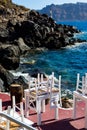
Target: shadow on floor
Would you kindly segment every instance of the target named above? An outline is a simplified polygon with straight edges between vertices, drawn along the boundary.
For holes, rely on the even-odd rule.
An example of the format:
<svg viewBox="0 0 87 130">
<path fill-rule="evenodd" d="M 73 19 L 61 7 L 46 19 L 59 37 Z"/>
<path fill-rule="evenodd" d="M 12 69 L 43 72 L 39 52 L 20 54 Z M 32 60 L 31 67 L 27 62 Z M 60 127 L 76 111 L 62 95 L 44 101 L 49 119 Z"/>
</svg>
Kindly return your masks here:
<svg viewBox="0 0 87 130">
<path fill-rule="evenodd" d="M 41 126 L 37 126 L 37 124 L 34 124 L 34 127 L 37 127 L 38 130 L 86 130 L 84 127 L 84 122 L 83 125 L 81 125 L 82 121 L 81 120 L 85 119 L 82 117 L 75 120 L 71 119 L 70 118 L 57 121 L 53 120 L 55 119 L 49 120 L 45 121 L 47 120 L 44 121 L 46 122 L 42 121 L 42 125 Z M 51 123 L 48 123 L 49 122 Z"/>
</svg>

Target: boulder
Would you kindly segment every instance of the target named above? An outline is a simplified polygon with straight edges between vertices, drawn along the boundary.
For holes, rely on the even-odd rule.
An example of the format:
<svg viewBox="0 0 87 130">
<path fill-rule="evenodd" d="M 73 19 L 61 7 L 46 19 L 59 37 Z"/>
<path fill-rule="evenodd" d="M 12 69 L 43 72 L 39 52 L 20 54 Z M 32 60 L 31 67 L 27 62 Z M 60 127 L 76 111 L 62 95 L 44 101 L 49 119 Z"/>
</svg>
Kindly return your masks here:
<svg viewBox="0 0 87 130">
<path fill-rule="evenodd" d="M 65 108 L 72 108 L 73 106 L 73 102 L 71 101 L 74 101 L 68 98 L 69 97 L 65 97 L 63 98 L 62 99 L 62 107 Z"/>
<path fill-rule="evenodd" d="M 20 37 L 19 39 L 15 41 L 15 44 L 17 44 L 20 50 L 21 54 L 25 54 L 26 52 L 30 50 L 30 47 L 25 44 L 23 38 Z"/>
<path fill-rule="evenodd" d="M 8 91 L 9 89 L 10 84 L 13 82 L 14 78 L 14 76 L 1 65 L 0 66 L 0 77 L 2 81 L 3 85 L 3 87 L 0 87 L 2 91 L 5 90 L 3 91 Z"/>
<path fill-rule="evenodd" d="M 13 45 L 2 45 L 0 48 L 0 62 L 3 66 L 5 69 L 9 69 L 9 70 L 18 68 L 20 61 L 20 51 L 18 47 L 19 46 Z"/>
<path fill-rule="evenodd" d="M 7 29 L 0 27 L 0 41 L 3 42 L 7 40 L 9 36 L 9 31 Z"/>
</svg>

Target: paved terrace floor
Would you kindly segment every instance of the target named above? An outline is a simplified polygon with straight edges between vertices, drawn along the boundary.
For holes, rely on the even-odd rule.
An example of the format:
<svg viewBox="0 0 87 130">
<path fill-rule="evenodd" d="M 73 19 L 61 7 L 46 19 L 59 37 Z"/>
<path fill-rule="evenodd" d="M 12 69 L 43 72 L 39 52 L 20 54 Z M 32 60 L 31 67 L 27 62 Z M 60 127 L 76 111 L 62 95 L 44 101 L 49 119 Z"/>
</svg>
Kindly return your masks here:
<svg viewBox="0 0 87 130">
<path fill-rule="evenodd" d="M 59 120 L 55 120 L 54 117 L 54 110 L 52 109 L 50 109 L 49 105 L 50 104 L 46 105 L 46 112 L 42 113 L 42 124 L 41 126 L 37 126 L 37 116 L 36 112 L 31 110 L 29 111 L 30 115 L 29 115 L 28 119 L 34 122 L 34 125 L 33 126 L 37 128 L 39 130 L 85 130 L 84 126 L 85 120 L 84 116 L 85 110 L 85 105 L 84 103 L 80 101 L 80 102 L 77 103 L 77 116 L 75 120 L 72 119 L 72 109 L 64 109 L 60 108 L 59 111 Z M 3 110 L 8 108 L 6 107 L 9 105 L 11 105 L 11 100 L 9 94 L 4 93 L 0 93 L 0 99 L 2 99 L 3 103 Z"/>
</svg>

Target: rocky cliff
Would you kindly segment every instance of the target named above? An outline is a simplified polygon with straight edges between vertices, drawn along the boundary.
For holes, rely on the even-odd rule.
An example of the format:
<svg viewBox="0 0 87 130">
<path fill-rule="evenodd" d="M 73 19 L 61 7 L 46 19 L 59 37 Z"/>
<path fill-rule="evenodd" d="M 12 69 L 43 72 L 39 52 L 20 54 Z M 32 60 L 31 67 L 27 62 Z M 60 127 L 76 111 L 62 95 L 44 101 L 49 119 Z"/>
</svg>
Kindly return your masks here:
<svg viewBox="0 0 87 130">
<path fill-rule="evenodd" d="M 87 20 L 87 3 L 81 3 L 77 2 L 76 4 L 71 3 L 59 5 L 53 5 L 55 4 L 49 5 L 40 10 L 38 10 L 41 14 L 45 14 L 44 13 L 50 16 L 50 9 L 52 12 L 52 16 L 54 20 L 58 22 L 58 21 L 71 20 Z"/>
<path fill-rule="evenodd" d="M 5 91 L 9 90 L 9 88 L 10 84 L 14 82 L 14 76 L 8 71 L 10 70 L 14 70 L 18 68 L 20 63 L 20 57 L 26 53 L 29 52 L 34 49 L 39 48 L 40 51 L 40 48 L 54 49 L 58 49 L 65 46 L 74 44 L 74 43 L 78 40 L 73 38 L 73 34 L 79 32 L 76 28 L 71 26 L 61 25 L 56 24 L 54 20 L 50 17 L 49 18 L 46 14 L 42 15 L 41 15 L 37 12 L 33 10 L 28 9 L 22 6 L 18 6 L 12 3 L 11 0 L 0 0 L 0 84 L 1 90 L 5 90 Z"/>
</svg>

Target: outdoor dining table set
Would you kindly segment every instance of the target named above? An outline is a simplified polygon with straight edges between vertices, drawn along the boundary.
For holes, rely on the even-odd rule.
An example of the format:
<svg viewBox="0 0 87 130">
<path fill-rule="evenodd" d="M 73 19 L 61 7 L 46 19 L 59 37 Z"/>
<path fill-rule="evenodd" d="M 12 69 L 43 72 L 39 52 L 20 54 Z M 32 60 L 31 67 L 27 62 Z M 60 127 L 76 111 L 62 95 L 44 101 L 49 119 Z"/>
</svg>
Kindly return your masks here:
<svg viewBox="0 0 87 130">
<path fill-rule="evenodd" d="M 51 76 L 48 76 L 48 77 L 44 79 L 43 76 L 43 74 L 38 74 L 37 78 L 34 78 L 32 81 L 30 76 L 29 75 L 28 82 L 29 88 L 24 90 L 25 100 L 25 116 L 28 117 L 29 115 L 29 110 L 32 109 L 36 111 L 37 113 L 37 124 L 40 125 L 41 125 L 41 112 L 45 112 L 45 100 L 48 99 L 49 99 L 50 107 L 50 108 L 54 108 L 55 112 L 55 119 L 58 119 L 58 108 L 61 104 L 61 76 L 59 76 L 58 81 L 58 82 L 56 85 L 54 82 L 54 71 Z"/>
</svg>

